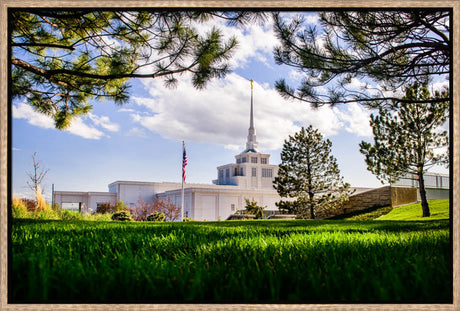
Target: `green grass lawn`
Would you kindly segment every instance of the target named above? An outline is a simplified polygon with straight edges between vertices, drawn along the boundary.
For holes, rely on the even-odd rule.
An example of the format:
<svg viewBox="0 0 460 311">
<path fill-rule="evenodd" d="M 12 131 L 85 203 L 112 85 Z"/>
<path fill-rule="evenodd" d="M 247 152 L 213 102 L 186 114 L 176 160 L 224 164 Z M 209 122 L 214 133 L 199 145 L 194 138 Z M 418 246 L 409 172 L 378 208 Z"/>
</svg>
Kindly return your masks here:
<svg viewBox="0 0 460 311">
<path fill-rule="evenodd" d="M 378 218 L 378 220 L 423 220 L 422 213 L 421 203 L 406 205 L 394 208 L 389 213 Z M 428 220 L 445 219 L 449 219 L 449 200 L 433 200 L 429 201 L 429 205 L 431 216 L 425 219 Z"/>
<path fill-rule="evenodd" d="M 11 241 L 10 281 L 8 291 L 10 303 L 46 302 L 51 303 L 109 303 L 216 302 L 239 303 L 257 302 L 320 303 L 374 302 L 431 303 L 452 303 L 452 264 L 448 220 L 411 221 L 272 220 L 169 223 L 131 223 L 13 219 Z"/>
</svg>

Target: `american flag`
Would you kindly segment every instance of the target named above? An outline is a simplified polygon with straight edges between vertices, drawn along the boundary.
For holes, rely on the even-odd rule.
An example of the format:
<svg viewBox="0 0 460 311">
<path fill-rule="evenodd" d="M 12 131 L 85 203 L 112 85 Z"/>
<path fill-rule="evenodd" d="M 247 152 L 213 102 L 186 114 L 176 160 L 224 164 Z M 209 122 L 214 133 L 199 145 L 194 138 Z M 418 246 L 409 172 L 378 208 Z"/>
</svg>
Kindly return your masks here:
<svg viewBox="0 0 460 311">
<path fill-rule="evenodd" d="M 185 147 L 185 144 L 183 144 L 183 153 L 182 170 L 182 178 L 184 183 L 186 183 L 186 173 L 185 168 L 187 164 L 187 159 Z"/>
</svg>

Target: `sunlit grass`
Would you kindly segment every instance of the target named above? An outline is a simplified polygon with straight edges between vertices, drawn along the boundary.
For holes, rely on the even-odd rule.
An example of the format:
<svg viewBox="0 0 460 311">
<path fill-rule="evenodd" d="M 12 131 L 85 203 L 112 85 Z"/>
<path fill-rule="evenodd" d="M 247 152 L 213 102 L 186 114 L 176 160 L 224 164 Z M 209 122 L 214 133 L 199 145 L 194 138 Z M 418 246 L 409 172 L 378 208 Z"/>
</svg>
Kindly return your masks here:
<svg viewBox="0 0 460 311">
<path fill-rule="evenodd" d="M 429 205 L 431 216 L 424 218 L 422 216 L 423 212 L 422 211 L 421 203 L 406 205 L 394 208 L 391 212 L 378 218 L 378 220 L 421 220 L 423 219 L 428 220 L 449 219 L 449 200 L 433 200 L 429 201 Z"/>
<path fill-rule="evenodd" d="M 12 226 L 12 251 L 10 300 L 16 302 L 151 302 L 303 302 L 449 302 L 452 298 L 452 282 L 448 220 L 402 222 L 396 221 L 322 221 L 298 220 L 165 223 L 134 223 L 34 220 L 16 219 Z"/>
</svg>

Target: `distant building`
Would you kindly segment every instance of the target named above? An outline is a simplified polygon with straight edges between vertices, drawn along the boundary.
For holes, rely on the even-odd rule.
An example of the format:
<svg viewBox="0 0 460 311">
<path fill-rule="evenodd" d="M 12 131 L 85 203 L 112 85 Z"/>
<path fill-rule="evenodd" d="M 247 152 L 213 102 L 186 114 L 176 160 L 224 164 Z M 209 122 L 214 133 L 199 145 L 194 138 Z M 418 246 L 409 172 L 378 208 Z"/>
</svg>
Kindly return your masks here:
<svg viewBox="0 0 460 311">
<path fill-rule="evenodd" d="M 444 174 L 428 172 L 424 174 L 424 181 L 427 197 L 428 200 L 445 199 L 449 199 L 450 187 L 449 174 Z M 413 187 L 418 188 L 419 184 L 417 175 L 413 174 L 405 174 L 397 181 L 390 186 L 397 187 Z M 420 195 L 417 190 L 417 196 L 419 202 L 420 200 Z"/>
<path fill-rule="evenodd" d="M 265 212 L 273 212 L 279 210 L 275 205 L 281 198 L 273 187 L 273 181 L 278 173 L 278 165 L 270 165 L 270 155 L 259 151 L 254 123 L 253 102 L 253 90 L 251 85 L 250 120 L 246 148 L 243 152 L 235 156 L 235 162 L 217 167 L 217 179 L 213 180 L 213 184 L 186 184 L 184 191 L 184 216 L 197 220 L 224 220 L 237 211 L 245 208 L 245 199 L 255 200 L 259 206 L 266 206 Z M 71 203 L 78 204 L 80 210 L 89 209 L 96 211 L 98 204 L 121 201 L 134 208 L 139 200 L 152 201 L 157 197 L 162 199 L 171 200 L 175 205 L 181 206 L 181 183 L 160 182 L 124 181 L 116 181 L 108 185 L 109 192 L 90 192 L 54 191 L 54 202 L 62 206 Z"/>
</svg>

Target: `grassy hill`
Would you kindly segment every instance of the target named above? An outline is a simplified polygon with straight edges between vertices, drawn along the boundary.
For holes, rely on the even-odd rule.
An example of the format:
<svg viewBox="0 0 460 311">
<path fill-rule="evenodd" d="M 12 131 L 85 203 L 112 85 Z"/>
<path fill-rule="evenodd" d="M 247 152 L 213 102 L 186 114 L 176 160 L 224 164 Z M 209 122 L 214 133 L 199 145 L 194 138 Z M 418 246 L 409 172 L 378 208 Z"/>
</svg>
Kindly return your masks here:
<svg viewBox="0 0 460 311">
<path fill-rule="evenodd" d="M 379 220 L 428 220 L 449 219 L 449 200 L 430 200 L 429 204 L 431 215 L 429 218 L 422 218 L 422 212 L 421 203 L 417 203 L 398 207 L 394 208 L 387 214 L 376 219 Z"/>
</svg>

